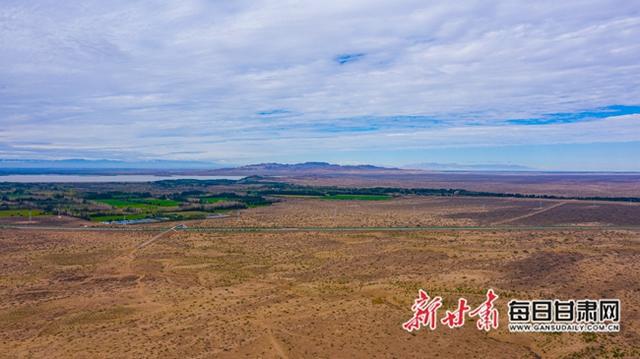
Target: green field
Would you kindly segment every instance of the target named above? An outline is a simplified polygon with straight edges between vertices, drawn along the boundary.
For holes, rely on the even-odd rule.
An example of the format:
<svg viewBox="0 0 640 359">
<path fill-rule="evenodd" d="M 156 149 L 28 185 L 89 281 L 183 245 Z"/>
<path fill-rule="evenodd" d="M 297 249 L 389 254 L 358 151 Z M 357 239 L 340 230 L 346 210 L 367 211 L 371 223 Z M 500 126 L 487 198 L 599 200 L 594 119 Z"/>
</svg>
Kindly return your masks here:
<svg viewBox="0 0 640 359">
<path fill-rule="evenodd" d="M 332 195 L 327 195 L 320 198 L 327 200 L 362 200 L 371 201 L 388 200 L 393 197 L 386 195 L 368 195 L 346 194 L 334 194 Z"/>
<path fill-rule="evenodd" d="M 179 202 L 173 200 L 163 199 L 157 199 L 153 198 L 151 199 L 143 199 L 139 201 L 141 201 L 145 203 L 157 206 L 164 207 L 175 207 L 179 205 Z M 137 202 L 139 200 L 134 200 Z"/>
<path fill-rule="evenodd" d="M 16 209 L 12 210 L 0 210 L 0 218 L 5 217 L 28 217 L 29 215 L 30 210 L 28 209 Z M 45 213 L 41 210 L 35 209 L 31 211 L 31 215 L 35 217 L 43 214 Z"/>
<path fill-rule="evenodd" d="M 99 199 L 95 201 L 109 205 L 118 208 L 132 208 L 153 209 L 156 207 L 174 207 L 179 205 L 179 202 L 171 200 L 150 198 L 136 198 L 132 199 Z"/>
</svg>

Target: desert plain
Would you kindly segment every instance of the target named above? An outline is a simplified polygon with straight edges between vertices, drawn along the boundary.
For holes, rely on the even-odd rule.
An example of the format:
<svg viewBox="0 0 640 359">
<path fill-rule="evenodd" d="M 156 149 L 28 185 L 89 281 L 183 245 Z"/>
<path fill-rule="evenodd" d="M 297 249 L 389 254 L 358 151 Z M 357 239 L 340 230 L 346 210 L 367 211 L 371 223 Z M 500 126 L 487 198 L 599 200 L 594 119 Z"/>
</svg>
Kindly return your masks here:
<svg viewBox="0 0 640 359">
<path fill-rule="evenodd" d="M 178 222 L 105 230 L 63 217 L 43 216 L 30 228 L 2 228 L 0 239 L 0 357 L 93 358 L 97 357 L 202 358 L 343 358 L 352 357 L 389 358 L 460 357 L 541 358 L 640 357 L 640 237 L 639 224 L 640 204 L 629 203 L 493 198 L 406 197 L 383 201 L 336 201 L 291 197 L 269 206 L 240 210 L 226 217 L 180 222 L 188 227 L 166 230 Z M 622 304 L 620 333 L 510 333 L 506 327 L 507 303 L 510 299 L 538 299 L 620 298 Z M 472 306 L 480 305 L 490 287 L 500 296 L 496 303 L 501 316 L 500 328 L 486 332 L 477 329 L 472 319 L 462 328 L 451 329 L 441 324 L 434 331 L 425 328 L 409 333 L 401 325 L 412 317 L 411 306 L 420 288 L 443 298 L 442 314 L 464 296 Z"/>
</svg>

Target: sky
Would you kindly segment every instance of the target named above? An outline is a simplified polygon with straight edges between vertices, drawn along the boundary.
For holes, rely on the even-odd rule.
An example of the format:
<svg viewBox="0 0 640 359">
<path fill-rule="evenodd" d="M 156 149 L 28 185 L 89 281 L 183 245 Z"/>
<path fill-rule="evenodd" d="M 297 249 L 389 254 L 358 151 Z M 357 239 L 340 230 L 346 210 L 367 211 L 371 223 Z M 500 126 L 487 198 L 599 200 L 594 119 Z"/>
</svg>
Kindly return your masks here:
<svg viewBox="0 0 640 359">
<path fill-rule="evenodd" d="M 0 159 L 79 159 L 203 161 L 219 164 L 320 161 L 348 164 L 364 163 L 397 166 L 425 163 L 510 164 L 545 170 L 640 171 L 640 3 L 633 1 L 349 1 L 51 1 L 0 1 Z"/>
</svg>

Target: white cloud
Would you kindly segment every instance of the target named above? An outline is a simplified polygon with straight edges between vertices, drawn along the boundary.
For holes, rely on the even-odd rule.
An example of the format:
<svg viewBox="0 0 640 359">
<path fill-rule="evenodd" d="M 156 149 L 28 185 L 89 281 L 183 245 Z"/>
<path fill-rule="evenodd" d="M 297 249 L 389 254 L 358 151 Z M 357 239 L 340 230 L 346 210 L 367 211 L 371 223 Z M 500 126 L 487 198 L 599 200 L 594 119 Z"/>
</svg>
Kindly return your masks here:
<svg viewBox="0 0 640 359">
<path fill-rule="evenodd" d="M 636 117 L 618 117 L 582 123 L 530 126 L 503 125 L 504 119 L 537 117 L 550 113 L 581 111 L 618 104 L 637 104 L 640 97 L 640 7 L 629 1 L 561 1 L 517 2 L 334 1 L 324 2 L 256 1 L 223 2 L 185 1 L 170 3 L 158 1 L 85 2 L 78 4 L 55 2 L 4 1 L 0 7 L 0 140 L 21 156 L 124 157 L 182 156 L 195 151 L 203 158 L 248 161 L 268 153 L 275 155 L 385 146 L 394 149 L 507 144 L 638 141 L 639 125 Z M 419 115 L 440 120 L 438 126 L 427 127 L 421 118 L 362 132 L 348 129 L 347 124 L 363 125 L 353 118 L 394 116 Z M 20 148 L 23 140 L 49 142 L 49 148 Z M 343 54 L 364 54 L 355 60 L 341 65 L 334 59 Z M 283 116 L 261 116 L 259 112 L 283 110 Z M 345 131 L 327 131 L 332 125 Z"/>
</svg>

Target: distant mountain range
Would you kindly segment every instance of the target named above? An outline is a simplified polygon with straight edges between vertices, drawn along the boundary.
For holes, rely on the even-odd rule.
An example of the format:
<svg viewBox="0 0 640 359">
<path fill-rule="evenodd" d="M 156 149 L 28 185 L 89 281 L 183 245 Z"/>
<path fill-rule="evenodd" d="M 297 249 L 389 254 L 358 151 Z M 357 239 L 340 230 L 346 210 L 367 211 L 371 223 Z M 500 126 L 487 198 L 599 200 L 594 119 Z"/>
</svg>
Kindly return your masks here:
<svg viewBox="0 0 640 359">
<path fill-rule="evenodd" d="M 28 160 L 0 159 L 0 174 L 127 174 L 146 174 L 153 173 L 176 174 L 221 175 L 237 175 L 241 176 L 262 175 L 327 174 L 351 174 L 412 172 L 404 169 L 380 167 L 371 165 L 341 165 L 322 162 L 308 162 L 293 164 L 271 163 L 264 163 L 222 168 L 220 164 L 195 161 L 180 161 L 162 160 L 140 161 L 94 160 L 77 159 L 59 160 Z"/>
<path fill-rule="evenodd" d="M 447 163 L 420 163 L 417 164 L 402 166 L 406 169 L 414 169 L 438 171 L 535 171 L 536 169 L 520 165 L 510 164 L 469 164 Z"/>
<path fill-rule="evenodd" d="M 267 163 L 253 164 L 235 167 L 224 167 L 217 163 L 197 161 L 153 160 L 145 161 L 91 160 L 79 159 L 54 160 L 12 159 L 0 159 L 0 174 L 26 174 L 47 173 L 70 174 L 74 173 L 109 174 L 145 174 L 150 173 L 216 175 L 236 175 L 241 176 L 262 175 L 285 176 L 289 175 L 372 174 L 397 174 L 420 173 L 426 170 L 431 171 L 532 171 L 529 167 L 507 164 L 477 164 L 467 165 L 452 163 L 423 163 L 395 168 L 370 165 L 341 165 L 324 162 L 308 162 L 292 164 L 274 163 Z"/>
<path fill-rule="evenodd" d="M 349 174 L 380 173 L 411 172 L 410 170 L 405 170 L 397 168 L 391 168 L 368 165 L 341 165 L 322 162 L 305 162 L 294 164 L 268 163 L 254 164 L 231 168 L 226 168 L 216 169 L 208 172 L 213 174 L 236 175 L 284 175 L 307 174 Z"/>
</svg>

